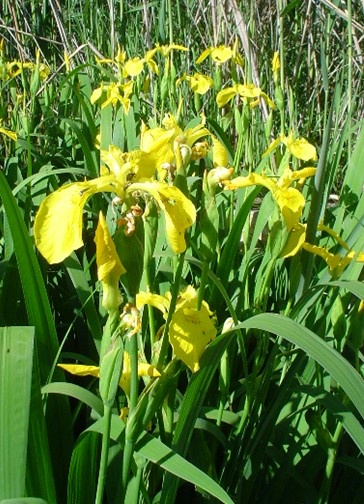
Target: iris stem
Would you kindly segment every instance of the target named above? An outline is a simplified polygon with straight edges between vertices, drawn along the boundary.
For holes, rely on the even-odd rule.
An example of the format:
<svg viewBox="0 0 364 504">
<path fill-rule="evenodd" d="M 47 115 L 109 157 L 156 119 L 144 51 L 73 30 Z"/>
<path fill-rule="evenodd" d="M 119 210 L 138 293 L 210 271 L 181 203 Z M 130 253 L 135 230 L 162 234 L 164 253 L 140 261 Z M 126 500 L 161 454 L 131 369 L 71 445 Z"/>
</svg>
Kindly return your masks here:
<svg viewBox="0 0 364 504">
<path fill-rule="evenodd" d="M 133 333 L 130 337 L 128 344 L 128 352 L 130 356 L 130 385 L 129 408 L 129 417 L 137 405 L 138 397 L 138 343 L 137 336 Z M 133 458 L 135 439 L 132 437 L 127 437 L 128 429 L 126 429 L 125 445 L 123 455 L 122 478 L 122 487 L 125 495 L 128 483 L 130 479 L 130 471 Z"/>
<path fill-rule="evenodd" d="M 102 442 L 100 465 L 96 495 L 95 504 L 102 504 L 104 492 L 108 459 L 109 447 L 109 443 L 111 423 L 111 407 L 104 404 L 104 408 Z"/>
<path fill-rule="evenodd" d="M 179 292 L 180 282 L 184 263 L 185 253 L 184 251 L 183 253 L 179 255 L 177 267 L 175 271 L 174 280 L 171 296 L 170 306 L 169 307 L 167 320 L 164 329 L 163 333 L 160 353 L 157 366 L 157 370 L 161 370 L 164 364 L 168 352 L 169 344 L 169 326 L 176 307 L 176 304 Z"/>
<path fill-rule="evenodd" d="M 203 265 L 201 277 L 200 284 L 198 292 L 197 305 L 197 310 L 201 310 L 202 303 L 204 296 L 205 289 L 208 277 L 209 265 L 207 261 L 203 261 Z"/>
</svg>

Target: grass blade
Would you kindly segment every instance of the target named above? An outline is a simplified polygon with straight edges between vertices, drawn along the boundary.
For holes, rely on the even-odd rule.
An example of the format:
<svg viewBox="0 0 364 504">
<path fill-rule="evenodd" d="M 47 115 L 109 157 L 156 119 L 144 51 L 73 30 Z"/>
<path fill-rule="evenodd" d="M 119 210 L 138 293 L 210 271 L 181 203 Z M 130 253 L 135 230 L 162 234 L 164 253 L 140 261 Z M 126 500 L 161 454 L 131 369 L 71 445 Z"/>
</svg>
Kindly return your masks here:
<svg viewBox="0 0 364 504">
<path fill-rule="evenodd" d="M 277 314 L 266 313 L 257 315 L 245 321 L 237 326 L 239 328 L 258 329 L 270 332 L 284 338 L 303 350 L 326 370 L 337 382 L 345 392 L 364 419 L 364 381 L 349 362 L 323 340 L 313 332 L 290 319 Z"/>
<path fill-rule="evenodd" d="M 34 327 L 6 327 L 0 329 L 0 357 L 1 361 L 0 372 L 0 393 L 2 404 L 0 415 L 0 468 L 0 499 L 19 497 L 25 496 L 25 486 L 29 415 L 31 392 L 31 384 L 34 342 Z"/>
</svg>

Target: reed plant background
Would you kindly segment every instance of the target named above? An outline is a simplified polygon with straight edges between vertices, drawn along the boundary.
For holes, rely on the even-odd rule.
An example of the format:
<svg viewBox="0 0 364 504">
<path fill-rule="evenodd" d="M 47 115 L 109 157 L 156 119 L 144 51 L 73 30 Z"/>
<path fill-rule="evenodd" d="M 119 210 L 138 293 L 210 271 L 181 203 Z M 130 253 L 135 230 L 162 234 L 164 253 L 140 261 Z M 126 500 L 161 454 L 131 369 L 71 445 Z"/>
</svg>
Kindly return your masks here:
<svg viewBox="0 0 364 504">
<path fill-rule="evenodd" d="M 113 0 L 57 1 L 0 0 L 0 195 L 1 199 L 0 244 L 0 502 L 96 503 L 252 502 L 361 503 L 364 499 L 364 384 L 363 379 L 364 297 L 363 274 L 364 232 L 364 78 L 364 3 L 360 0 L 190 1 L 117 2 Z M 316 174 L 297 183 L 305 202 L 301 217 L 308 245 L 285 257 L 287 231 L 274 190 L 257 182 L 230 191 L 228 183 L 208 186 L 206 173 L 216 167 L 211 156 L 188 160 L 182 182 L 177 177 L 173 182 L 194 204 L 198 217 L 187 233 L 187 249 L 176 255 L 166 243 L 163 212 L 151 211 L 128 243 L 116 230 L 115 203 L 111 194 L 96 194 L 87 202 L 83 216 L 83 246 L 58 264 L 48 264 L 34 245 L 34 219 L 44 198 L 64 185 L 98 178 L 102 164 L 99 151 L 113 144 L 126 153 L 139 148 L 144 128 L 161 128 L 166 112 L 176 117 L 184 134 L 206 119 L 209 146 L 213 136 L 225 150 L 226 167 L 233 171 L 231 179 L 257 174 L 277 181 L 288 165 L 295 171 L 315 166 Z M 197 290 L 199 311 L 208 302 L 217 336 L 205 349 L 195 372 L 164 346 L 170 323 L 186 285 Z M 96 263 L 94 238 L 100 209 L 122 243 L 118 251 L 129 268 L 119 284 L 124 301 L 116 315 L 103 307 L 103 293 Z M 120 103 L 102 108 L 93 98 L 95 89 L 117 82 L 115 61 L 123 49 L 127 59 L 143 56 L 155 47 L 184 46 L 187 51 L 177 49 L 157 53 L 158 75 L 147 66 L 134 79 L 129 109 Z M 102 345 L 109 335 L 133 356 L 130 397 L 119 387 L 112 395 L 110 385 L 123 368 L 120 349 L 111 379 L 67 375 L 57 364 L 76 363 L 106 367 Z M 141 324 L 132 336 L 114 334 L 126 300 L 135 305 L 137 293 L 149 291 L 161 295 L 171 292 L 168 318 L 149 305 L 140 310 Z M 236 84 L 252 83 L 275 102 L 275 111 L 262 97 L 255 108 L 250 96 L 234 96 L 220 107 L 216 99 L 220 91 Z M 236 44 L 243 61 L 218 64 L 209 56 L 200 64 L 195 63 L 205 49 Z M 290 133 L 317 149 L 317 159 L 294 157 L 289 138 Z M 211 78 L 211 87 L 204 95 L 192 91 L 188 78 L 198 71 Z M 137 359 L 153 363 L 160 377 L 137 379 Z M 272 68 L 274 53 L 279 54 L 280 68 Z"/>
</svg>

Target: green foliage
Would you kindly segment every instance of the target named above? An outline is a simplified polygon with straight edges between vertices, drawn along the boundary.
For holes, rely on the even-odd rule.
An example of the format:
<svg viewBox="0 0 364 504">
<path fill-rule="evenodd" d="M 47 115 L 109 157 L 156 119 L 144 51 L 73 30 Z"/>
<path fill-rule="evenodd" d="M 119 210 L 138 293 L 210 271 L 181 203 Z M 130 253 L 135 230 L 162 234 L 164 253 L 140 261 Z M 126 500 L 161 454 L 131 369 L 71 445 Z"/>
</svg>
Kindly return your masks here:
<svg viewBox="0 0 364 504">
<path fill-rule="evenodd" d="M 361 39 L 364 29 L 364 15 L 360 2 L 326 2 L 270 1 L 217 3 L 188 1 L 122 2 L 91 0 L 66 2 L 59 11 L 57 2 L 2 2 L 0 36 L 0 323 L 1 387 L 0 438 L 0 502 L 129 502 L 290 502 L 362 502 L 364 497 L 363 362 L 364 322 L 363 298 L 364 209 L 363 186 L 364 98 Z M 80 222 L 68 221 L 78 197 L 63 202 L 64 213 L 51 230 L 57 245 L 62 238 L 62 221 L 82 231 L 82 245 L 60 264 L 48 265 L 34 245 L 34 219 L 46 196 L 73 182 L 92 181 L 113 174 L 108 192 L 94 191 L 85 204 Z M 109 233 L 104 243 L 113 243 L 126 272 L 114 279 L 113 249 L 105 246 L 107 270 L 102 277 L 94 237 L 100 210 L 105 215 Z M 124 302 L 109 314 L 102 304 L 104 285 L 119 288 Z M 58 362 L 90 367 L 92 377 L 64 375 Z M 215 329 L 210 341 L 194 361 L 190 355 L 212 324 Z M 177 358 L 176 342 L 184 338 L 187 358 Z M 207 76 L 209 89 L 203 94 L 194 91 L 203 79 L 195 74 Z M 176 254 L 174 238 L 184 236 L 187 248 Z M 316 165 L 315 174 L 289 178 Z M 273 52 L 279 52 L 280 68 L 272 68 Z M 92 188 L 86 184 L 78 195 L 91 194 Z M 318 152 L 318 162 L 306 151 L 312 147 Z M 224 49 L 230 51 L 227 61 L 221 62 Z M 208 47 L 202 62 L 195 62 Z"/>
</svg>

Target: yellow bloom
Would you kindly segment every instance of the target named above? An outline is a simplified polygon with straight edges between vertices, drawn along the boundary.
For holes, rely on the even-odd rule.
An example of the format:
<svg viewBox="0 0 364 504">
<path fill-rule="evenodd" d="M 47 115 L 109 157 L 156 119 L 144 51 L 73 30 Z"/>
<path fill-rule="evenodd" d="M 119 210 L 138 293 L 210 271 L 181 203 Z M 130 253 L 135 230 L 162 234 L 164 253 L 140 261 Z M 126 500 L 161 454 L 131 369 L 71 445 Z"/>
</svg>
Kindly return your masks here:
<svg viewBox="0 0 364 504">
<path fill-rule="evenodd" d="M 34 233 L 35 243 L 39 251 L 48 262 L 52 264 L 61 262 L 75 250 L 79 248 L 83 245 L 82 234 L 83 208 L 89 198 L 94 194 L 105 191 L 110 192 L 120 192 L 122 188 L 118 189 L 117 185 L 117 179 L 113 176 L 107 176 L 88 181 L 72 183 L 62 187 L 45 198 L 42 202 L 36 216 L 34 226 Z"/>
<path fill-rule="evenodd" d="M 16 76 L 21 74 L 24 69 L 29 69 L 33 70 L 35 68 L 35 64 L 32 62 L 23 62 L 15 60 L 11 62 L 7 62 L 5 66 L 6 70 L 6 78 L 8 79 L 16 77 Z"/>
<path fill-rule="evenodd" d="M 129 76 L 133 77 L 137 76 L 143 71 L 144 65 L 145 60 L 138 57 L 133 58 L 126 61 L 123 67 L 123 76 L 125 77 Z"/>
<path fill-rule="evenodd" d="M 313 254 L 318 255 L 323 258 L 329 267 L 330 274 L 337 277 L 340 276 L 343 271 L 353 260 L 357 262 L 364 262 L 364 252 L 356 253 L 355 251 L 351 250 L 347 243 L 332 229 L 320 222 L 317 229 L 325 232 L 328 234 L 348 252 L 344 255 L 337 253 L 333 254 L 323 247 L 304 242 L 302 248 Z"/>
<path fill-rule="evenodd" d="M 272 71 L 273 73 L 277 73 L 279 71 L 280 67 L 280 63 L 279 52 L 275 52 L 273 56 L 272 63 Z"/>
<path fill-rule="evenodd" d="M 133 81 L 129 81 L 123 84 L 117 83 L 111 83 L 107 85 L 103 84 L 92 92 L 90 100 L 92 104 L 100 101 L 102 109 L 110 105 L 115 106 L 118 102 L 122 105 L 126 113 L 128 113 L 130 106 L 130 101 L 129 97 L 133 91 Z"/>
<path fill-rule="evenodd" d="M 196 65 L 202 63 L 206 58 L 210 56 L 212 60 L 216 62 L 217 64 L 221 64 L 231 59 L 234 55 L 234 51 L 231 47 L 223 45 L 219 45 L 221 46 L 211 47 L 207 48 L 199 57 L 196 61 Z M 236 48 L 235 53 L 236 55 Z"/>
<path fill-rule="evenodd" d="M 227 150 L 223 144 L 214 136 L 212 137 L 213 145 L 212 153 L 213 155 L 213 164 L 215 168 L 218 167 L 227 167 L 228 165 L 228 155 Z"/>
<path fill-rule="evenodd" d="M 132 189 L 144 191 L 152 195 L 158 205 L 163 211 L 165 215 L 166 225 L 166 231 L 168 240 L 173 250 L 176 254 L 184 252 L 186 248 L 185 231 L 192 226 L 196 219 L 196 210 L 192 202 L 187 198 L 183 194 L 177 187 L 171 186 L 163 182 L 147 182 L 131 184 Z"/>
<path fill-rule="evenodd" d="M 289 231 L 298 226 L 305 202 L 303 195 L 295 188 L 289 186 L 296 180 L 302 180 L 315 174 L 316 168 L 305 168 L 294 172 L 287 167 L 282 176 L 276 181 L 271 177 L 261 174 L 252 173 L 245 177 L 238 177 L 230 181 L 224 181 L 225 186 L 229 189 L 236 189 L 242 187 L 247 187 L 253 185 L 262 185 L 268 189 L 279 206 L 287 228 Z"/>
<path fill-rule="evenodd" d="M 11 140 L 16 141 L 17 141 L 17 133 L 7 129 L 0 127 L 0 133 L 1 133 L 9 137 Z"/>
<path fill-rule="evenodd" d="M 181 292 L 176 304 L 176 308 L 171 320 L 169 331 L 169 340 L 173 348 L 175 355 L 180 359 L 194 372 L 198 371 L 200 359 L 208 343 L 216 337 L 216 329 L 212 320 L 212 314 L 207 303 L 203 300 L 200 310 L 197 310 L 197 293 L 192 286 L 189 286 Z M 170 302 L 170 292 L 164 296 L 143 292 L 139 292 L 136 298 L 136 304 L 139 309 L 145 304 L 151 305 L 162 311 L 166 320 Z"/>
<path fill-rule="evenodd" d="M 196 220 L 196 211 L 194 205 L 179 189 L 164 182 L 152 180 L 156 172 L 167 174 L 162 165 L 169 164 L 178 167 L 183 161 L 183 153 L 185 148 L 192 151 L 194 143 L 204 136 L 209 135 L 209 131 L 204 126 L 205 122 L 204 118 L 197 126 L 183 130 L 178 126 L 174 117 L 168 114 L 163 121 L 163 128 L 142 128 L 140 149 L 126 153 L 111 145 L 108 150 L 101 150 L 102 161 L 108 166 L 101 169 L 101 177 L 88 181 L 73 183 L 62 187 L 48 196 L 42 203 L 36 216 L 34 227 L 34 235 L 37 248 L 49 263 L 60 263 L 74 251 L 83 245 L 82 234 L 83 209 L 89 197 L 99 192 L 112 192 L 123 202 L 129 194 L 137 192 L 140 197 L 152 196 L 165 215 L 167 238 L 174 252 L 181 253 L 186 249 L 185 232 Z"/>
<path fill-rule="evenodd" d="M 115 194 L 123 201 L 127 195 L 139 190 L 142 196 L 147 192 L 153 197 L 160 208 L 165 212 L 167 237 L 175 253 L 182 253 L 186 247 L 184 235 L 185 230 L 193 224 L 196 218 L 196 211 L 194 205 L 177 187 L 171 186 L 163 182 L 138 181 L 136 174 L 132 170 L 132 164 L 125 170 L 123 166 L 118 167 L 114 157 L 115 164 L 110 174 L 88 181 L 72 183 L 65 186 L 52 193 L 43 200 L 36 216 L 34 226 L 34 235 L 37 248 L 49 263 L 59 263 L 83 245 L 82 234 L 83 209 L 89 197 L 99 192 L 110 192 Z M 131 180 L 136 180 L 135 184 L 128 181 L 131 174 Z"/>
<path fill-rule="evenodd" d="M 213 80 L 208 76 L 200 73 L 196 73 L 192 76 L 185 76 L 177 80 L 176 84 L 178 85 L 182 80 L 187 80 L 189 83 L 191 89 L 195 92 L 199 94 L 204 95 L 207 91 L 213 87 Z"/>
<path fill-rule="evenodd" d="M 154 61 L 154 57 L 158 50 L 157 47 L 146 52 L 144 58 L 145 62 L 150 70 L 154 73 L 158 75 L 159 73 L 159 69 L 157 64 L 155 60 Z"/>
<path fill-rule="evenodd" d="M 58 364 L 58 366 L 70 373 L 79 376 L 93 376 L 99 378 L 100 376 L 100 368 L 97 366 L 74 364 Z M 131 370 L 130 365 L 130 357 L 128 353 L 124 351 L 123 358 L 123 368 L 119 383 L 124 392 L 128 396 L 130 392 L 130 374 Z M 138 365 L 138 376 L 140 377 L 145 376 L 154 377 L 158 377 L 161 375 L 154 366 L 147 363 L 139 362 Z"/>
<path fill-rule="evenodd" d="M 166 175 L 165 166 L 172 164 L 178 168 L 183 163 L 181 149 L 185 148 L 192 154 L 193 145 L 203 137 L 210 134 L 207 128 L 205 128 L 205 119 L 203 116 L 201 123 L 194 127 L 183 130 L 179 127 L 174 116 L 170 114 L 166 114 L 162 122 L 163 127 L 159 127 L 148 129 L 145 125 L 142 127 L 140 147 L 141 155 L 141 163 L 143 167 L 149 166 L 149 169 L 153 172 L 157 171 L 160 179 L 164 179 Z"/>
<path fill-rule="evenodd" d="M 323 258 L 329 267 L 330 274 L 339 277 L 348 264 L 349 264 L 354 260 L 358 262 L 364 263 L 364 253 L 357 253 L 353 251 L 349 251 L 344 257 L 339 254 L 333 254 L 329 252 L 326 248 L 310 244 L 305 242 L 302 247 L 304 249 L 313 254 L 318 255 Z"/>
<path fill-rule="evenodd" d="M 294 139 L 293 133 L 291 133 L 287 136 L 282 135 L 273 141 L 268 148 L 263 154 L 264 156 L 272 152 L 282 143 L 285 145 L 290 153 L 297 158 L 306 161 L 313 160 L 313 161 L 317 160 L 316 148 L 305 139 L 301 137 Z"/>
<path fill-rule="evenodd" d="M 248 101 L 250 107 L 254 107 L 258 105 L 261 97 L 265 101 L 270 108 L 275 109 L 276 107 L 273 101 L 269 98 L 267 94 L 263 92 L 260 88 L 251 83 L 249 84 L 237 84 L 231 87 L 226 88 L 222 90 L 217 94 L 216 101 L 218 106 L 221 107 L 223 106 L 235 96 L 238 95 L 244 98 Z"/>
<path fill-rule="evenodd" d="M 103 299 L 102 304 L 106 310 L 110 311 L 117 308 L 122 302 L 122 297 L 119 288 L 119 278 L 126 271 L 121 262 L 116 250 L 115 245 L 110 234 L 103 214 L 100 211 L 99 220 L 95 235 L 96 251 L 96 259 L 98 275 L 98 279 L 102 282 L 103 290 Z"/>
<path fill-rule="evenodd" d="M 165 57 L 169 56 L 170 52 L 174 50 L 185 51 L 183 52 L 188 52 L 188 48 L 185 47 L 181 45 L 176 44 L 162 45 L 156 44 L 156 46 L 155 47 L 157 51 L 161 53 L 163 57 Z"/>
<path fill-rule="evenodd" d="M 197 93 L 202 95 L 206 93 L 207 91 L 213 87 L 213 80 L 209 76 L 198 73 L 195 73 L 190 79 L 190 86 L 193 91 Z"/>
</svg>

